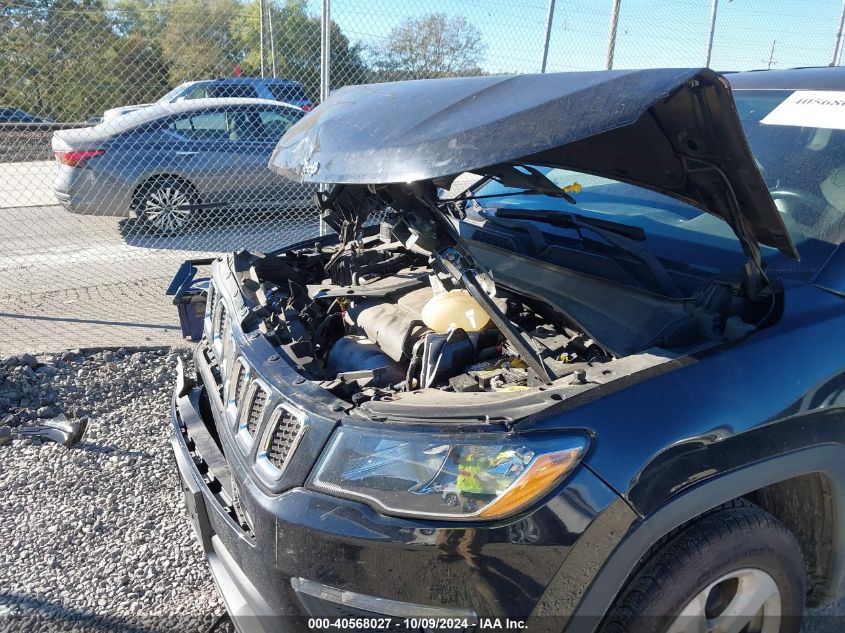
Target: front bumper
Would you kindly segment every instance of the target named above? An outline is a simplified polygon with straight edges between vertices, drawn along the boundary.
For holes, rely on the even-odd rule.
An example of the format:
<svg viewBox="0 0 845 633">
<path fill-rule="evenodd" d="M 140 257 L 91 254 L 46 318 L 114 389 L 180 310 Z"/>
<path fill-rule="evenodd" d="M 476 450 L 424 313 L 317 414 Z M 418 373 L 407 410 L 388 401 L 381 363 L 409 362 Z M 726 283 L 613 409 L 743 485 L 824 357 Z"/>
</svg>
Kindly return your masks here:
<svg viewBox="0 0 845 633">
<path fill-rule="evenodd" d="M 563 490 L 536 511 L 508 524 L 463 525 L 387 517 L 360 503 L 332 497 L 297 486 L 276 494 L 261 488 L 226 429 L 224 409 L 216 389 L 197 386 L 181 375 L 171 404 L 174 433 L 172 441 L 189 515 L 207 556 L 215 583 L 239 631 L 314 630 L 314 618 L 325 618 L 317 628 L 353 628 L 350 618 L 365 618 L 366 628 L 417 629 L 423 628 L 484 629 L 485 617 L 527 621 L 539 604 L 547 604 L 546 589 L 555 585 L 555 602 L 561 599 L 559 583 L 553 583 L 566 559 L 596 517 L 619 498 L 585 467 L 578 467 Z M 199 374 L 208 385 L 211 377 L 202 343 L 195 356 Z M 422 622 L 447 624 L 423 627 Z"/>
<path fill-rule="evenodd" d="M 172 406 L 172 418 L 175 428 L 171 441 L 189 520 L 199 540 L 208 561 L 213 578 L 226 607 L 232 618 L 243 626 L 242 630 L 269 631 L 275 629 L 272 625 L 273 612 L 253 583 L 248 579 L 233 558 L 230 550 L 232 543 L 225 544 L 218 534 L 228 518 L 226 510 L 213 490 L 214 474 L 209 472 L 207 463 L 203 460 L 187 430 L 188 425 L 199 420 L 195 397 L 178 394 L 185 389 L 181 383 L 174 394 Z M 231 532 L 223 527 L 223 534 Z M 206 469 L 205 475 L 199 468 Z"/>
</svg>

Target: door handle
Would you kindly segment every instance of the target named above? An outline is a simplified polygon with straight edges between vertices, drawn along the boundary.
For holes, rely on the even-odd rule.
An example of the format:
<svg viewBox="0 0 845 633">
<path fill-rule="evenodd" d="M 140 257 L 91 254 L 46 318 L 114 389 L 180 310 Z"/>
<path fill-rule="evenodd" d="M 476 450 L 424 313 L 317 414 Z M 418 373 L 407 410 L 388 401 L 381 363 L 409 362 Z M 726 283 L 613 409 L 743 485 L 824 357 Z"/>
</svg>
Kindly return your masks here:
<svg viewBox="0 0 845 633">
<path fill-rule="evenodd" d="M 194 156 L 199 153 L 196 151 L 178 151 L 175 155 L 182 157 L 189 157 Z"/>
</svg>

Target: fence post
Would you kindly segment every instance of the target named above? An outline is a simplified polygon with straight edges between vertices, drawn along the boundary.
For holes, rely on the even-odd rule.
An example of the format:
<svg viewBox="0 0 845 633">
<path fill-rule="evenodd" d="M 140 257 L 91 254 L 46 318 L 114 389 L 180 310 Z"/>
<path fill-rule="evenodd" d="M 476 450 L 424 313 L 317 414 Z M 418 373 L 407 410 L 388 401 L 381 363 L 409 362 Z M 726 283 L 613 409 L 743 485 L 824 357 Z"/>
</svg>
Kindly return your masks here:
<svg viewBox="0 0 845 633">
<path fill-rule="evenodd" d="M 320 101 L 321 103 L 329 97 L 330 89 L 330 33 L 331 29 L 330 6 L 330 0 L 322 0 L 321 23 L 321 37 L 320 76 Z M 321 216 L 319 222 L 319 235 L 325 235 L 327 231 L 327 227 Z M 326 190 L 326 185 L 320 185 L 321 190 Z"/>
<path fill-rule="evenodd" d="M 554 14 L 555 4 L 555 0 L 549 0 L 548 5 L 548 11 L 546 24 L 544 44 L 541 67 L 541 73 L 545 73 L 546 71 L 547 62 L 551 32 Z"/>
<path fill-rule="evenodd" d="M 262 79 L 265 75 L 265 62 L 264 39 L 264 24 L 265 4 L 265 0 L 259 0 L 259 26 L 260 34 L 259 38 L 260 42 L 260 71 Z"/>
<path fill-rule="evenodd" d="M 607 48 L 605 69 L 609 70 L 613 68 L 614 55 L 619 15 L 621 0 L 612 0 L 612 4 L 610 20 L 610 25 Z"/>
<path fill-rule="evenodd" d="M 272 13 L 273 13 L 272 3 L 268 8 L 269 45 L 270 47 L 271 69 L 273 79 L 277 78 L 277 69 L 275 49 L 275 39 Z"/>
<path fill-rule="evenodd" d="M 710 67 L 712 48 L 714 40 L 714 36 L 718 5 L 718 0 L 712 0 L 709 34 L 704 67 Z"/>
<path fill-rule="evenodd" d="M 321 51 L 320 74 L 320 100 L 321 102 L 328 98 L 329 94 L 330 76 L 330 0 L 322 0 L 321 25 Z"/>
<path fill-rule="evenodd" d="M 836 37 L 836 41 L 832 60 L 830 65 L 833 66 L 837 65 L 840 53 L 843 31 L 843 25 L 845 25 L 845 0 L 843 0 L 843 5 L 840 17 L 839 26 Z"/>
</svg>

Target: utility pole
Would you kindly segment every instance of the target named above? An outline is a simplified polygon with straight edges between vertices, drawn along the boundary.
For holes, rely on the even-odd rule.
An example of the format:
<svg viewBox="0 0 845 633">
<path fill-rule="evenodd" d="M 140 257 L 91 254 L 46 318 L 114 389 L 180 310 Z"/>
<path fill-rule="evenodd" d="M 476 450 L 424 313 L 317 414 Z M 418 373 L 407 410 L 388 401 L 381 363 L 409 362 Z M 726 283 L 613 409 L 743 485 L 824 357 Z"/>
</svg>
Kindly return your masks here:
<svg viewBox="0 0 845 633">
<path fill-rule="evenodd" d="M 606 55 L 606 62 L 605 69 L 609 70 L 613 68 L 614 57 L 616 40 L 618 23 L 621 0 L 612 0 L 612 4 L 610 20 L 610 25 Z"/>
<path fill-rule="evenodd" d="M 273 16 L 272 5 L 268 5 L 268 16 L 269 36 L 270 52 L 272 75 L 273 79 L 277 78 L 277 70 L 275 50 L 275 40 L 273 24 Z"/>
<path fill-rule="evenodd" d="M 321 27 L 321 50 L 320 73 L 320 102 L 324 101 L 328 98 L 330 90 L 330 0 L 322 0 Z"/>
<path fill-rule="evenodd" d="M 546 25 L 544 44 L 541 67 L 541 73 L 545 73 L 546 71 L 547 62 L 551 32 L 554 14 L 555 4 L 555 0 L 549 0 L 548 5 L 548 11 Z"/>
<path fill-rule="evenodd" d="M 330 0 L 322 0 L 321 25 L 321 47 L 320 70 L 320 103 L 324 102 L 329 97 L 330 89 L 330 35 L 331 29 L 330 6 Z M 326 235 L 328 229 L 324 219 L 320 215 L 319 224 L 319 235 Z M 320 190 L 324 191 L 328 190 L 328 185 L 320 184 Z"/>
<path fill-rule="evenodd" d="M 839 25 L 837 33 L 833 57 L 830 65 L 834 66 L 838 65 L 841 54 L 842 42 L 843 26 L 845 26 L 845 0 L 843 0 L 843 5 L 840 17 Z"/>
<path fill-rule="evenodd" d="M 767 65 L 767 69 L 770 70 L 773 64 L 777 63 L 774 59 L 773 57 L 776 43 L 776 40 L 773 40 L 772 47 L 770 53 L 770 54 Z"/>
<path fill-rule="evenodd" d="M 718 0 L 712 0 L 710 22 L 709 34 L 705 59 L 705 67 L 710 67 L 711 58 L 717 14 L 718 4 Z"/>
<path fill-rule="evenodd" d="M 264 24 L 265 0 L 259 0 L 259 8 L 260 16 L 259 14 L 260 46 L 260 71 L 262 79 L 265 75 L 265 61 L 264 38 Z"/>
</svg>

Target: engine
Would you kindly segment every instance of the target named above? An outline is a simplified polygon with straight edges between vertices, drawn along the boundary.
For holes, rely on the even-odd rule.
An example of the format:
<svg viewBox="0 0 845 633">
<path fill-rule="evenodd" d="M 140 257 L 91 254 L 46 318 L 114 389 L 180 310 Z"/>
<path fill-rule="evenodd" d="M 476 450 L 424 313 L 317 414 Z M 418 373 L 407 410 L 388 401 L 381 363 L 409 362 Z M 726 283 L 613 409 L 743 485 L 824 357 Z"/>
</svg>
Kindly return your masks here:
<svg viewBox="0 0 845 633">
<path fill-rule="evenodd" d="M 516 353 L 499 330 L 494 327 L 480 305 L 463 290 L 443 290 L 435 282 L 386 298 L 349 301 L 342 312 L 343 334 L 330 344 L 326 357 L 325 370 L 333 383 L 331 389 L 348 396 L 363 390 L 388 389 L 410 390 L 432 388 L 454 391 L 484 391 L 529 389 L 543 383 Z M 577 372 L 589 363 L 610 359 L 585 336 L 574 331 L 556 327 L 514 296 L 497 299 L 504 313 L 515 323 L 527 331 L 544 359 L 558 377 Z"/>
</svg>

